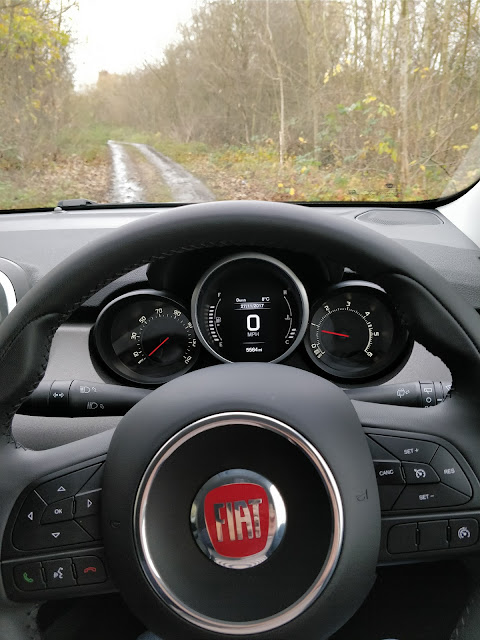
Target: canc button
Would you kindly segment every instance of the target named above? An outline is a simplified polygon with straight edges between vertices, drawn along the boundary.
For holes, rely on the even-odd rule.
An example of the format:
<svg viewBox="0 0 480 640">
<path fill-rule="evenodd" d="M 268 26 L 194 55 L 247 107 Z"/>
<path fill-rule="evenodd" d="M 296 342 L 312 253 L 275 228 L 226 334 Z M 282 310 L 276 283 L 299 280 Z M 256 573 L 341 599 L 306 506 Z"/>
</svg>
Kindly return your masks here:
<svg viewBox="0 0 480 640">
<path fill-rule="evenodd" d="M 378 484 L 393 485 L 405 483 L 401 470 L 401 463 L 398 461 L 374 461 L 375 472 Z"/>
</svg>

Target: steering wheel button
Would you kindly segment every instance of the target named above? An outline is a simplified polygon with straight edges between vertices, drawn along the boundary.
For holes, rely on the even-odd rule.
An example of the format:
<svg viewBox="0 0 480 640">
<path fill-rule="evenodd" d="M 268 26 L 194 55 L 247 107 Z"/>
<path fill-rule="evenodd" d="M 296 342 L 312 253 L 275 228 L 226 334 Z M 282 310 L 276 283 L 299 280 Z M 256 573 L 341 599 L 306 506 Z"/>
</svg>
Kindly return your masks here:
<svg viewBox="0 0 480 640">
<path fill-rule="evenodd" d="M 456 519 L 450 520 L 450 548 L 458 548 L 472 546 L 478 541 L 479 531 L 479 525 L 477 520 L 473 518 L 465 518 L 461 519 Z"/>
<path fill-rule="evenodd" d="M 75 571 L 77 576 L 77 584 L 82 585 L 91 584 L 104 582 L 106 579 L 106 574 L 104 566 L 101 560 L 95 556 L 85 556 L 81 557 L 73 558 L 73 562 L 75 567 Z"/>
<path fill-rule="evenodd" d="M 370 434 L 378 443 L 402 461 L 420 462 L 429 463 L 433 457 L 439 445 L 430 442 L 414 439 Z"/>
<path fill-rule="evenodd" d="M 398 461 L 374 461 L 374 466 L 378 485 L 403 485 L 405 482 L 401 469 L 401 463 Z"/>
<path fill-rule="evenodd" d="M 100 509 L 101 494 L 101 490 L 100 490 L 79 494 L 75 497 L 75 517 L 77 518 L 90 516 L 98 513 Z"/>
<path fill-rule="evenodd" d="M 73 518 L 73 498 L 67 498 L 67 499 L 56 502 L 48 506 L 45 510 L 41 520 L 42 524 L 52 523 L 69 520 Z"/>
<path fill-rule="evenodd" d="M 40 485 L 36 490 L 42 499 L 49 504 L 75 495 L 94 473 L 100 465 L 93 465 L 88 467 L 60 477 Z"/>
<path fill-rule="evenodd" d="M 15 546 L 23 550 L 35 550 L 45 548 L 54 548 L 66 545 L 74 544 L 91 541 L 92 537 L 74 521 L 68 521 L 54 524 L 42 525 L 37 527 L 31 531 L 22 529 L 17 531 L 14 540 Z"/>
<path fill-rule="evenodd" d="M 408 484 L 423 484 L 440 482 L 438 475 L 430 465 L 424 463 L 404 462 L 403 467 L 405 474 L 406 480 Z"/>
<path fill-rule="evenodd" d="M 413 552 L 417 550 L 417 527 L 416 523 L 407 523 L 393 526 L 390 530 L 388 536 L 387 548 L 389 552 L 393 554 L 398 553 L 402 553 Z"/>
<path fill-rule="evenodd" d="M 472 488 L 465 474 L 460 466 L 453 456 L 443 447 L 439 447 L 439 448 L 431 462 L 432 467 L 434 468 L 440 477 L 441 482 L 471 497 L 472 495 Z"/>
<path fill-rule="evenodd" d="M 43 562 L 43 567 L 45 572 L 48 588 L 57 588 L 74 586 L 77 584 L 73 573 L 71 558 L 60 558 L 57 560 Z"/>
<path fill-rule="evenodd" d="M 439 484 L 407 485 L 393 507 L 394 510 L 413 509 L 427 509 L 454 506 L 463 504 L 469 501 L 469 497 L 443 484 Z"/>
<path fill-rule="evenodd" d="M 36 526 L 40 523 L 42 515 L 46 507 L 46 503 L 38 496 L 36 492 L 32 491 L 26 498 L 18 515 L 16 521 L 16 528 L 19 527 L 23 528 L 27 527 L 31 528 Z"/>
<path fill-rule="evenodd" d="M 14 567 L 14 580 L 17 587 L 23 591 L 34 591 L 47 588 L 46 587 L 42 572 L 42 567 L 40 562 L 35 562 L 31 563 L 21 564 Z"/>
<path fill-rule="evenodd" d="M 444 549 L 448 548 L 448 521 L 446 520 L 423 522 L 418 524 L 419 532 L 419 551 L 427 551 Z"/>
</svg>

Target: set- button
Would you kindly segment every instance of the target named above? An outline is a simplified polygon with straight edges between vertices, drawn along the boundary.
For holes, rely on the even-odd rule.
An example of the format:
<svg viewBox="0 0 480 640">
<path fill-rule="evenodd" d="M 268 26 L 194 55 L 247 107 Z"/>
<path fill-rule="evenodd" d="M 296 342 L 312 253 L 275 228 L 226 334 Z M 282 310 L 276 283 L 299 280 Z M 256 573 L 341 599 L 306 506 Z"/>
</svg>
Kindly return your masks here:
<svg viewBox="0 0 480 640">
<path fill-rule="evenodd" d="M 472 489 L 467 477 L 457 460 L 443 447 L 428 441 L 400 437 L 371 434 L 368 441 L 374 462 L 382 510 L 400 510 L 441 508 L 462 505 L 472 498 Z"/>
</svg>

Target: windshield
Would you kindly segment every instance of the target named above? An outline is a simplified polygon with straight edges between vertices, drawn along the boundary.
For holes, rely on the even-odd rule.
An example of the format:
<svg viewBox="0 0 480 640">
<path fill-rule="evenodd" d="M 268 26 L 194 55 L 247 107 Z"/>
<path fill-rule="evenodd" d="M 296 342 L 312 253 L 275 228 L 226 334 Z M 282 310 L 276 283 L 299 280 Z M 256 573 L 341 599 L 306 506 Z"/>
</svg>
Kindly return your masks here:
<svg viewBox="0 0 480 640">
<path fill-rule="evenodd" d="M 0 209 L 50 207 L 68 198 L 86 198 L 100 203 L 159 202 L 195 202 L 219 199 L 261 199 L 287 201 L 407 202 L 435 199 L 456 193 L 474 183 L 480 176 L 480 0 L 225 0 L 221 1 L 97 0 L 0 0 Z"/>
</svg>

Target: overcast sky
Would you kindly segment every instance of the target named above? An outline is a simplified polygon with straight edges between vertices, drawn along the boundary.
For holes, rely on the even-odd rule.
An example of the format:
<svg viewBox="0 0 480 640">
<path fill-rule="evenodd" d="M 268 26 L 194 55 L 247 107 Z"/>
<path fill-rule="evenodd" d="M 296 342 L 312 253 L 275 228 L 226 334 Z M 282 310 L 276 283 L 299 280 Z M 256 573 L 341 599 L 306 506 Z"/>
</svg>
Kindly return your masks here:
<svg viewBox="0 0 480 640">
<path fill-rule="evenodd" d="M 73 51 L 73 62 L 76 68 L 75 81 L 77 88 L 96 82 L 99 71 L 104 70 L 114 73 L 122 73 L 142 66 L 145 61 L 151 62 L 160 58 L 163 50 L 169 42 L 175 39 L 177 26 L 188 20 L 194 7 L 201 4 L 201 0 L 78 0 L 79 8 L 72 10 L 71 15 L 73 35 L 76 41 Z"/>
</svg>

